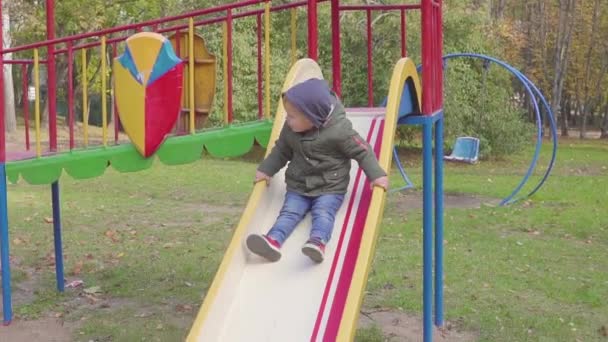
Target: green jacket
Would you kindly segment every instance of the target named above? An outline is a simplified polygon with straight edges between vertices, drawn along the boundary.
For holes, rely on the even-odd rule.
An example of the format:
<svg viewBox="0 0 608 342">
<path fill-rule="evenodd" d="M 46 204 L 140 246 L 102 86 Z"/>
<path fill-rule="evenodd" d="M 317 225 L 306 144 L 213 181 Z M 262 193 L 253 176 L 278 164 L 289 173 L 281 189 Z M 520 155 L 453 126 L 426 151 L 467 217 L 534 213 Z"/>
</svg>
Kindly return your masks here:
<svg viewBox="0 0 608 342">
<path fill-rule="evenodd" d="M 371 147 L 352 127 L 352 123 L 346 117 L 344 109 L 339 103 L 334 110 L 329 122 L 325 126 L 303 133 L 295 133 L 285 124 L 277 141 L 268 157 L 259 165 L 258 170 L 270 176 L 275 174 L 289 162 L 285 175 L 288 190 L 307 196 L 314 196 L 333 193 L 341 194 L 346 193 L 350 179 L 351 159 L 355 159 L 371 181 L 383 176 L 387 173 L 381 168 Z"/>
</svg>

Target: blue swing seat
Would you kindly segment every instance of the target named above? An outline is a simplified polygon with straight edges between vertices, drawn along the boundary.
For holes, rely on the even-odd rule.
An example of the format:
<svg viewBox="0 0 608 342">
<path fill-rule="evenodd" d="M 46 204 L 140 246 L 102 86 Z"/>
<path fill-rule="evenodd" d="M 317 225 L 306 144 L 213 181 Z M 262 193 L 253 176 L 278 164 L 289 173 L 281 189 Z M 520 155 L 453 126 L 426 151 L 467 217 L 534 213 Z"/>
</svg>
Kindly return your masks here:
<svg viewBox="0 0 608 342">
<path fill-rule="evenodd" d="M 478 162 L 479 154 L 479 139 L 474 137 L 458 137 L 455 142 L 452 152 L 449 156 L 444 156 L 444 160 L 450 161 L 463 162 L 473 164 Z"/>
</svg>

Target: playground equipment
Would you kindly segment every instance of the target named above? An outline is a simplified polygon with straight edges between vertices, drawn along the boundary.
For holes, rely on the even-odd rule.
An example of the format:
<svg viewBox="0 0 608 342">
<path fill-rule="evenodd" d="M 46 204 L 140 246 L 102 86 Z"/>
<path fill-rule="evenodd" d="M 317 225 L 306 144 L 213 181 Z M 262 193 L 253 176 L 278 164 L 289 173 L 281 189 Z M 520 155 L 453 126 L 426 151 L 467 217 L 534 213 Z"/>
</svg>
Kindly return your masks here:
<svg viewBox="0 0 608 342">
<path fill-rule="evenodd" d="M 455 141 L 453 149 L 451 154 L 447 156 L 444 156 L 444 159 L 450 161 L 456 161 L 469 163 L 473 164 L 477 162 L 479 157 L 479 139 L 474 137 L 458 137 Z"/>
<path fill-rule="evenodd" d="M 10 323 L 12 316 L 10 277 L 7 187 L 6 180 L 16 183 L 20 179 L 33 184 L 51 184 L 57 285 L 59 292 L 64 289 L 59 190 L 59 179 L 64 171 L 74 178 L 83 179 L 100 176 L 109 165 L 120 172 L 132 172 L 148 168 L 156 157 L 165 164 L 182 164 L 199 160 L 203 148 L 213 155 L 228 157 L 245 154 L 255 142 L 266 148 L 281 125 L 283 113 L 280 102 L 273 123 L 270 100 L 279 94 L 270 94 L 270 15 L 288 9 L 292 16 L 292 70 L 285 80 L 285 86 L 311 76 L 321 76 L 315 61 L 318 57 L 317 6 L 325 2 L 331 5 L 332 55 L 332 85 L 337 94 L 341 95 L 340 13 L 346 11 L 365 11 L 367 20 L 368 109 L 347 109 L 357 129 L 372 142 L 384 167 L 390 167 L 393 136 L 396 124 L 421 125 L 423 134 L 423 341 L 431 341 L 434 303 L 434 324 L 443 326 L 443 125 L 442 0 L 422 0 L 419 4 L 397 5 L 345 5 L 337 1 L 308 0 L 272 6 L 271 1 L 249 0 L 199 10 L 176 16 L 63 38 L 55 38 L 53 0 L 47 0 L 47 41 L 37 43 L 0 50 L 0 68 L 7 63 L 20 66 L 26 71 L 29 64 L 34 66 L 34 86 L 38 93 L 40 64 L 47 66 L 49 115 L 48 148 L 43 151 L 43 136 L 40 126 L 40 96 L 36 96 L 34 109 L 35 147 L 31 152 L 28 107 L 24 108 L 26 142 L 22 149 L 7 149 L 4 131 L 4 102 L 0 91 L 0 253 L 2 267 L 3 323 Z M 314 274 L 288 274 L 310 284 L 313 299 L 289 295 L 291 312 L 279 301 L 264 315 L 248 315 L 242 308 L 252 309 L 253 302 L 242 302 L 240 307 L 229 305 L 232 294 L 243 300 L 253 297 L 246 294 L 263 295 L 260 276 L 272 271 L 283 272 L 290 263 L 289 258 L 274 266 L 252 264 L 243 259 L 241 237 L 261 220 L 252 208 L 265 213 L 273 209 L 282 190 L 278 180 L 268 190 L 259 184 L 255 186 L 224 258 L 190 334 L 190 340 L 196 340 L 216 336 L 235 337 L 236 329 L 224 330 L 228 323 L 255 334 L 264 329 L 275 337 L 283 326 L 273 323 L 302 309 L 294 301 L 307 300 L 304 312 L 314 312 L 300 328 L 292 325 L 301 335 L 289 334 L 290 340 L 348 340 L 352 339 L 373 253 L 385 196 L 384 191 L 363 186 L 365 180 L 354 167 L 350 215 L 342 211 L 340 232 L 351 232 L 324 265 L 307 271 Z M 119 128 L 133 112 L 118 102 L 118 112 L 113 121 L 114 139 L 109 136 L 108 95 L 106 58 L 101 58 L 102 137 L 96 146 L 88 131 L 89 115 L 87 105 L 83 106 L 82 142 L 77 141 L 74 89 L 74 60 L 79 52 L 83 91 L 83 103 L 88 103 L 87 67 L 92 54 L 118 57 L 124 41 L 138 31 L 146 30 L 168 35 L 177 56 L 187 61 L 182 108 L 188 119 L 188 134 L 166 138 L 154 154 L 144 148 L 142 155 L 133 144 L 118 144 Z M 235 20 L 254 16 L 257 20 L 258 73 L 257 86 L 258 106 L 257 121 L 234 124 L 232 83 L 234 79 L 232 61 L 232 30 Z M 196 29 L 215 24 L 223 24 L 224 127 L 211 130 L 197 131 L 196 117 L 212 104 L 213 94 L 209 92 L 197 103 L 197 68 L 213 68 L 196 37 Z M 401 60 L 395 65 L 386 108 L 373 108 L 372 15 L 375 11 L 396 11 L 401 17 Z M 69 138 L 67 148 L 58 144 L 56 99 L 56 55 L 67 55 L 67 85 Z M 422 81 L 417 85 L 417 74 L 412 62 L 407 59 L 406 36 L 406 14 L 419 13 L 422 30 Z M 298 7 L 306 7 L 308 16 L 307 59 L 296 61 L 294 12 Z M 293 279 L 270 277 L 277 286 L 291 287 Z M 12 52 L 31 56 L 23 59 L 5 60 L 5 55 Z M 46 57 L 40 58 L 40 49 L 46 49 Z M 22 78 L 27 89 L 27 76 Z M 355 224 L 347 230 L 345 224 Z M 4 81 L 0 75 L 0 89 Z"/>
<path fill-rule="evenodd" d="M 327 251 L 327 263 L 314 266 L 300 257 L 296 250 L 300 247 L 297 241 L 305 239 L 306 229 L 296 229 L 293 236 L 284 246 L 284 258 L 278 263 L 260 263 L 243 248 L 244 237 L 253 232 L 260 232 L 272 223 L 274 217 L 268 212 L 277 212 L 281 207 L 285 191 L 282 172 L 275 176 L 269 187 L 261 182 L 255 186 L 220 267 L 188 337 L 188 341 L 284 341 L 287 335 L 296 340 L 329 341 L 347 341 L 353 339 L 368 272 L 370 268 L 386 196 L 382 189 L 371 190 L 357 164 L 353 162 L 351 185 L 345 199 L 348 204 L 338 211 L 334 233 L 336 240 Z M 394 134 L 399 116 L 398 110 L 405 86 L 413 94 L 419 94 L 419 83 L 414 63 L 405 57 L 396 64 L 392 77 L 387 108 L 346 108 L 347 114 L 360 134 L 373 146 L 383 168 L 390 168 Z M 293 66 L 284 83 L 283 90 L 312 77 L 322 78 L 321 69 L 312 59 L 302 59 Z M 285 113 L 279 101 L 270 142 L 276 141 L 283 125 Z M 301 225 L 311 224 L 308 218 Z M 258 313 L 262 306 L 266 314 Z"/>
<path fill-rule="evenodd" d="M 181 107 L 179 120 L 176 129 L 176 133 L 189 132 L 188 128 L 192 126 L 195 130 L 203 128 L 211 111 L 216 88 L 216 59 L 215 55 L 211 54 L 207 48 L 202 35 L 194 34 L 192 43 L 193 51 L 190 51 L 190 46 L 189 42 L 190 36 L 188 32 L 182 32 L 178 31 L 169 37 L 171 44 L 177 55 L 185 61 L 185 73 Z M 190 58 L 191 52 L 194 57 L 193 61 L 194 77 L 193 85 L 194 111 L 195 111 L 194 124 L 189 123 L 190 99 L 190 82 L 189 78 Z"/>
<path fill-rule="evenodd" d="M 123 113 L 122 122 L 124 128 L 133 144 L 143 157 L 148 158 L 155 153 L 167 134 L 171 131 L 177 121 L 181 103 L 183 72 L 183 63 L 174 53 L 170 43 L 161 34 L 143 32 L 126 39 L 127 48 L 124 54 L 114 60 L 114 64 L 116 100 L 117 108 Z"/>
<path fill-rule="evenodd" d="M 554 115 L 546 99 L 535 84 L 528 78 L 518 70 L 505 62 L 493 57 L 485 55 L 472 53 L 456 53 L 443 56 L 443 68 L 447 68 L 447 61 L 456 58 L 468 58 L 479 59 L 484 62 L 484 74 L 491 63 L 497 64 L 509 72 L 521 82 L 529 96 L 535 113 L 536 137 L 535 151 L 529 166 L 523 178 L 513 191 L 499 203 L 500 206 L 511 204 L 534 195 L 544 184 L 550 175 L 555 163 L 557 154 L 557 127 Z M 540 108 L 544 109 L 545 117 L 549 124 L 552 144 L 551 157 L 546 169 L 543 173 L 541 178 L 531 191 L 521 197 L 516 197 L 529 180 L 537 165 L 543 140 L 542 136 L 543 129 L 545 122 Z M 459 149 L 454 156 L 448 156 L 447 159 L 458 157 L 467 160 L 472 156 L 474 156 L 479 147 L 479 143 L 471 142 L 469 146 L 459 145 L 458 137 L 454 145 L 454 151 L 458 147 Z M 398 157 L 397 151 L 395 149 L 395 161 L 402 177 L 407 185 L 395 191 L 413 187 L 412 183 L 409 179 Z M 422 65 L 417 65 L 418 72 L 422 69 Z M 539 106 L 539 100 L 543 106 Z M 478 138 L 471 137 L 473 140 Z"/>
</svg>

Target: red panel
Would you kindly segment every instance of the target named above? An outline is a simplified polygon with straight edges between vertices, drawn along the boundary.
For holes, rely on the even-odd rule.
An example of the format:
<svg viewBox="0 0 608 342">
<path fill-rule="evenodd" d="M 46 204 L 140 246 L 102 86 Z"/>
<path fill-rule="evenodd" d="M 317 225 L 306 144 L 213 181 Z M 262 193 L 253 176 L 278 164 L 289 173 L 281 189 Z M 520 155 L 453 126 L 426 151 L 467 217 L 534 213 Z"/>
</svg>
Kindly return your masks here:
<svg viewBox="0 0 608 342">
<path fill-rule="evenodd" d="M 172 130 L 176 123 L 181 105 L 183 66 L 182 62 L 171 69 L 164 75 L 159 78 L 146 88 L 145 119 L 145 158 L 154 154 L 164 139 L 166 134 Z"/>
</svg>

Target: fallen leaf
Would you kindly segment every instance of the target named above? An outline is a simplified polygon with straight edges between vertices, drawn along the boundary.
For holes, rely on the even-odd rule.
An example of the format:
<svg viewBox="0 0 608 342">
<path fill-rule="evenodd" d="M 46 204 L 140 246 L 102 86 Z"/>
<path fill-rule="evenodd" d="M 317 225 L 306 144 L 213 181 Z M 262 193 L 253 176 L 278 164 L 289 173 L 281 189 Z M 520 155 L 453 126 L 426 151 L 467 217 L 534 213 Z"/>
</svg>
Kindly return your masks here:
<svg viewBox="0 0 608 342">
<path fill-rule="evenodd" d="M 53 223 L 53 218 L 51 217 L 45 217 L 44 219 L 44 223 L 45 222 L 50 224 L 51 223 Z"/>
<path fill-rule="evenodd" d="M 111 239 L 113 243 L 114 241 L 115 243 L 120 241 L 119 236 L 118 238 L 118 233 L 114 230 L 109 230 L 105 232 L 105 236 Z"/>
<path fill-rule="evenodd" d="M 75 264 L 73 269 L 72 270 L 72 275 L 79 275 L 82 271 L 83 265 L 84 265 L 83 261 L 80 261 Z"/>
<path fill-rule="evenodd" d="M 599 331 L 600 335 L 604 337 L 608 337 L 608 329 L 606 325 L 604 325 L 600 327 Z"/>
<path fill-rule="evenodd" d="M 90 304 L 95 304 L 101 300 L 100 298 L 94 296 L 89 294 L 85 294 L 85 298 L 88 300 Z"/>
<path fill-rule="evenodd" d="M 175 311 L 178 312 L 183 313 L 187 312 L 191 312 L 192 310 L 192 306 L 187 304 L 179 304 L 175 306 Z"/>
<path fill-rule="evenodd" d="M 16 245 L 20 245 L 24 243 L 24 241 L 23 240 L 19 238 L 15 238 L 14 240 L 13 238 L 13 244 Z"/>
<path fill-rule="evenodd" d="M 163 246 L 163 248 L 171 248 L 175 245 L 172 243 L 165 243 Z"/>
</svg>

